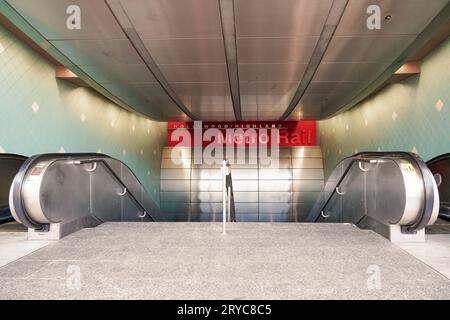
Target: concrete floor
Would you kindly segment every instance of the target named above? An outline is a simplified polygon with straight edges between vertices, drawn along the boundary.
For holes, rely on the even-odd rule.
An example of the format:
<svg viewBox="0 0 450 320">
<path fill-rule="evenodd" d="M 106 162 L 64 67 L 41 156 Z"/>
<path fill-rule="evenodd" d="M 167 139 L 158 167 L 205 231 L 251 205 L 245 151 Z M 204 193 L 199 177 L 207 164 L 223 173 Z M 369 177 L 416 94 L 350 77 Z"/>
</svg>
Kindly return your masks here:
<svg viewBox="0 0 450 320">
<path fill-rule="evenodd" d="M 426 241 L 424 242 L 399 243 L 398 246 L 436 270 L 441 273 L 449 279 L 450 279 L 450 234 L 431 234 L 426 236 Z"/>
<path fill-rule="evenodd" d="M 450 299 L 450 280 L 398 247 L 373 232 L 358 229 L 351 225 L 333 224 L 265 224 L 251 223 L 229 225 L 229 235 L 221 235 L 221 225 L 212 223 L 107 223 L 93 229 L 85 229 L 35 252 L 0 269 L 0 298 L 5 299 Z"/>
<path fill-rule="evenodd" d="M 6 265 L 27 255 L 48 245 L 51 242 L 45 241 L 31 241 L 27 240 L 27 233 L 23 232 L 0 232 L 0 267 Z"/>
</svg>

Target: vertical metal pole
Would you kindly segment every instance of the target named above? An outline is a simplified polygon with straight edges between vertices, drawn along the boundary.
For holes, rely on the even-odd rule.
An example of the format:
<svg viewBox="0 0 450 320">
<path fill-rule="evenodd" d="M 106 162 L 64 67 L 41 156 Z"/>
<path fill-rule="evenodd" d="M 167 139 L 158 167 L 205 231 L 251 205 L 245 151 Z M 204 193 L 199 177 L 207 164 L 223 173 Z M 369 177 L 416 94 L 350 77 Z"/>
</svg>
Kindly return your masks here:
<svg viewBox="0 0 450 320">
<path fill-rule="evenodd" d="M 228 222 L 231 222 L 231 187 L 229 186 L 227 190 L 228 192 L 227 191 L 228 196 L 227 198 L 227 202 L 228 208 L 227 206 L 228 212 L 228 217 L 227 215 Z"/>
<path fill-rule="evenodd" d="M 223 189 L 222 187 L 223 193 L 223 234 L 226 235 L 226 227 L 227 203 L 227 191 L 226 184 L 227 164 L 226 160 L 223 160 L 222 173 L 222 183 Z"/>
</svg>

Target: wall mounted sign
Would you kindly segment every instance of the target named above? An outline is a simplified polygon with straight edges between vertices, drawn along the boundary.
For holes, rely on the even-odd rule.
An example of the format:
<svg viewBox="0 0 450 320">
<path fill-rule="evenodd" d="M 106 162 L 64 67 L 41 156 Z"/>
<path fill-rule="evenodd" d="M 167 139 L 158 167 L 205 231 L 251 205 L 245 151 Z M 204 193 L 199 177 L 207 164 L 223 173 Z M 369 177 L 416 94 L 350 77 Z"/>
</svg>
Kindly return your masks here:
<svg viewBox="0 0 450 320">
<path fill-rule="evenodd" d="M 173 146 L 186 147 L 199 145 L 206 146 L 214 142 L 225 145 L 244 146 L 250 146 L 271 145 L 272 141 L 280 146 L 316 146 L 316 121 L 246 121 L 242 122 L 168 122 L 168 146 Z"/>
</svg>

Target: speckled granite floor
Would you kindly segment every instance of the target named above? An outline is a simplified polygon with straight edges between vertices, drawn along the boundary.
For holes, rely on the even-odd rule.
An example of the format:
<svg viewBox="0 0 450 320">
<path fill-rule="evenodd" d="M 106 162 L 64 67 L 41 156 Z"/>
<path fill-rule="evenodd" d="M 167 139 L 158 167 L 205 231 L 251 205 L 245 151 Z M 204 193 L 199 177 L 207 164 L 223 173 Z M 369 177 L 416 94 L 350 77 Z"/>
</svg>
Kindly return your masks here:
<svg viewBox="0 0 450 320">
<path fill-rule="evenodd" d="M 310 224 L 266 224 L 250 223 L 229 225 L 229 235 L 222 236 L 220 224 L 204 223 L 107 223 L 93 229 L 85 229 L 6 266 L 0 268 L 0 298 L 5 299 L 324 299 L 450 299 L 450 281 L 417 259 L 373 232 L 360 230 L 350 225 Z"/>
</svg>

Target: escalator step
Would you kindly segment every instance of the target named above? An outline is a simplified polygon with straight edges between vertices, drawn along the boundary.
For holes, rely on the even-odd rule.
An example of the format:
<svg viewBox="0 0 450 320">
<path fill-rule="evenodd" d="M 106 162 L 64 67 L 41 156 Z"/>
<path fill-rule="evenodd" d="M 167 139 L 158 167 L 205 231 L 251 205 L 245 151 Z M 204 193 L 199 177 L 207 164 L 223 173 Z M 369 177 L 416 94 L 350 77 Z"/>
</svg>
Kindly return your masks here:
<svg viewBox="0 0 450 320">
<path fill-rule="evenodd" d="M 9 222 L 4 224 L 0 224 L 0 232 L 27 232 L 28 230 L 26 227 L 19 223 L 15 221 L 11 222 Z"/>
</svg>

